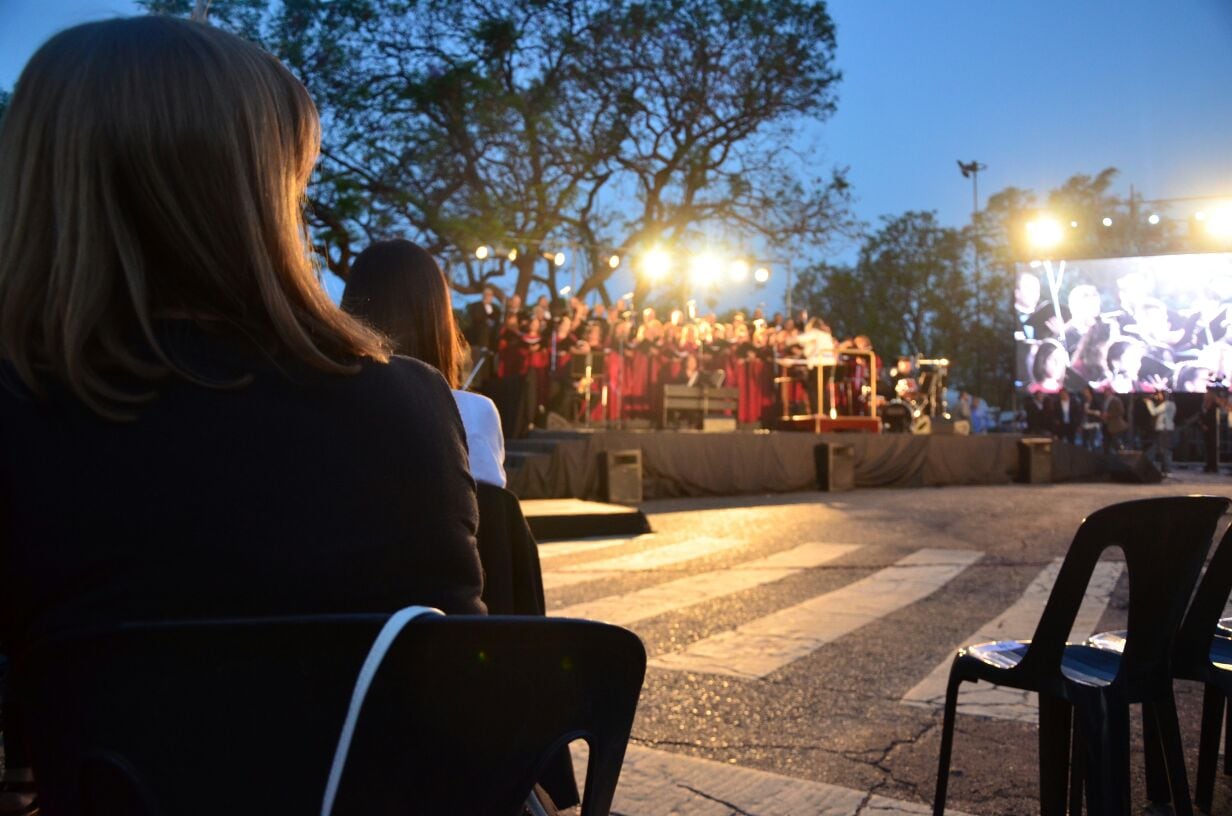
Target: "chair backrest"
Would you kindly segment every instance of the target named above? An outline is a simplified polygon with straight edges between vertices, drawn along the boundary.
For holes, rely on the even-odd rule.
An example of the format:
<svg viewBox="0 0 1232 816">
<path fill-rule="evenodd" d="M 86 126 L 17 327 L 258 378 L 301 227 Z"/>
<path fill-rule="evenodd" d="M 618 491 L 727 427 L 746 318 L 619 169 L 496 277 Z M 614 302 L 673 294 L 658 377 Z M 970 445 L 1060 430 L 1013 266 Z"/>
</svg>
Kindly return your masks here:
<svg viewBox="0 0 1232 816">
<path fill-rule="evenodd" d="M 1171 651 L 1180 621 L 1195 586 L 1217 524 L 1232 502 L 1223 497 L 1184 496 L 1144 499 L 1116 504 L 1100 509 L 1083 520 L 1068 551 L 1029 648 L 1020 665 L 1023 671 L 1038 672 L 1042 682 L 1062 685 L 1060 667 L 1065 644 L 1095 566 L 1104 551 L 1114 546 L 1123 552 L 1129 580 L 1129 608 L 1126 646 L 1117 680 L 1131 696 L 1171 680 Z"/>
<path fill-rule="evenodd" d="M 485 574 L 483 599 L 491 615 L 545 615 L 545 604 L 538 548 L 515 495 L 508 490 L 488 483 L 477 482 L 479 521 L 477 536 L 478 551 Z"/>
<path fill-rule="evenodd" d="M 1221 538 L 1202 577 L 1179 631 L 1173 653 L 1173 669 L 1176 676 L 1199 681 L 1207 680 L 1211 672 L 1210 650 L 1219 620 L 1222 616 L 1229 596 L 1232 592 L 1232 526 Z"/>
<path fill-rule="evenodd" d="M 46 816 L 189 816 L 224 813 L 317 814 L 358 670 L 387 615 L 361 615 L 128 625 L 49 640 L 16 659 L 15 670 L 30 724 L 32 757 Z M 353 739 L 333 812 L 339 816 L 435 813 L 516 814 L 544 766 L 563 744 L 580 737 L 592 746 L 583 814 L 608 814 L 644 674 L 645 652 L 637 636 L 621 628 L 588 621 L 480 616 L 425 618 L 408 625 L 391 648 L 369 690 Z"/>
</svg>

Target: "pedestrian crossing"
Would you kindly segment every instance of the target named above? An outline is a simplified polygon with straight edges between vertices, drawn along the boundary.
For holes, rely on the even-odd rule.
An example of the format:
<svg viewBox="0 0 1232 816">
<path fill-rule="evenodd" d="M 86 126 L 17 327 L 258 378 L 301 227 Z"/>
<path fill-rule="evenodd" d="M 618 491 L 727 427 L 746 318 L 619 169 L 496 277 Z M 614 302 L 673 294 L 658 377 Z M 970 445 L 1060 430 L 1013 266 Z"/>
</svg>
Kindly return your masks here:
<svg viewBox="0 0 1232 816">
<path fill-rule="evenodd" d="M 549 606 L 550 615 L 592 619 L 629 627 L 707 602 L 720 601 L 745 591 L 772 588 L 777 582 L 857 553 L 860 545 L 813 541 L 767 555 L 677 577 L 695 562 L 715 554 L 737 555 L 750 544 L 742 538 L 692 537 L 673 542 L 650 535 L 621 540 L 603 539 L 542 545 L 545 590 L 549 592 L 593 581 L 601 590 L 604 580 L 668 570 L 664 581 L 629 591 L 599 594 L 581 601 Z M 662 671 L 720 675 L 756 682 L 835 642 L 933 595 L 982 559 L 980 550 L 920 548 L 841 587 L 770 612 L 676 649 L 650 655 L 647 666 Z M 970 643 L 1029 637 L 1042 612 L 1061 565 L 1061 558 L 1050 562 L 1002 612 L 956 643 L 946 644 L 945 657 L 900 698 L 903 705 L 941 709 L 953 650 Z M 1032 694 L 983 684 L 965 684 L 960 697 L 959 714 L 1027 722 L 1037 722 L 1037 706 Z M 1107 561 L 1098 563 L 1074 627 L 1073 638 L 1080 639 L 1096 630 L 1124 568 L 1120 562 Z M 934 652 L 940 644 L 926 644 Z"/>
<path fill-rule="evenodd" d="M 599 620 L 642 630 L 649 646 L 647 689 L 661 684 L 654 672 L 716 677 L 714 683 L 776 683 L 796 670 L 794 665 L 845 637 L 859 638 L 866 627 L 929 598 L 980 566 L 980 581 L 997 582 L 1000 574 L 1014 574 L 1000 611 L 984 623 L 973 622 L 968 635 L 953 643 L 918 643 L 920 654 L 945 655 L 938 663 L 895 678 L 888 703 L 940 711 L 953 650 L 970 643 L 1030 637 L 1059 573 L 1062 558 L 1043 565 L 1024 588 L 1020 583 L 1033 573 L 992 569 L 978 549 L 931 547 L 894 551 L 888 559 L 881 545 L 867 547 L 850 542 L 808 541 L 772 553 L 735 533 L 729 537 L 642 536 L 623 540 L 606 539 L 543 545 L 540 550 L 551 615 Z M 680 816 L 717 816 L 734 813 L 918 814 L 931 811 L 926 805 L 880 796 L 876 789 L 861 790 L 630 744 L 613 813 L 671 813 Z M 964 684 L 959 704 L 960 716 L 1037 722 L 1038 710 L 1033 695 L 983 684 Z M 1099 629 L 1124 569 L 1122 562 L 1104 561 L 1097 564 L 1070 638 L 1080 639 Z M 703 605 L 725 623 L 717 632 L 709 625 L 705 637 L 692 641 L 662 638 L 663 624 L 676 631 L 671 615 Z M 849 582 L 800 599 L 801 582 L 790 580 L 815 569 L 839 569 Z M 767 601 L 781 584 L 791 599 L 777 606 Z M 630 588 L 624 579 L 634 575 L 655 577 Z M 575 762 L 584 768 L 585 752 L 575 752 Z"/>
</svg>

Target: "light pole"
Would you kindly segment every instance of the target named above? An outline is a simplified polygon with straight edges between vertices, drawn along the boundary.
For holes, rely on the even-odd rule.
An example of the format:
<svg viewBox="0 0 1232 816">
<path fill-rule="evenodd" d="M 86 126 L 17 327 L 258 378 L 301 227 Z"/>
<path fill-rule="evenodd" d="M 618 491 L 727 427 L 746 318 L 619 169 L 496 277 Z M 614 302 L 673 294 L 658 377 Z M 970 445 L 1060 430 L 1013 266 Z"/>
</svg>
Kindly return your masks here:
<svg viewBox="0 0 1232 816">
<path fill-rule="evenodd" d="M 973 279 L 977 314 L 982 316 L 983 312 L 982 295 L 982 275 L 980 267 L 980 254 L 977 215 L 979 209 L 978 180 L 979 173 L 987 169 L 987 165 L 976 160 L 964 163 L 961 159 L 956 161 L 964 178 L 971 178 L 973 186 L 972 225 L 972 238 L 974 269 Z M 976 344 L 976 388 L 982 390 L 982 355 L 980 351 L 980 344 Z"/>
</svg>

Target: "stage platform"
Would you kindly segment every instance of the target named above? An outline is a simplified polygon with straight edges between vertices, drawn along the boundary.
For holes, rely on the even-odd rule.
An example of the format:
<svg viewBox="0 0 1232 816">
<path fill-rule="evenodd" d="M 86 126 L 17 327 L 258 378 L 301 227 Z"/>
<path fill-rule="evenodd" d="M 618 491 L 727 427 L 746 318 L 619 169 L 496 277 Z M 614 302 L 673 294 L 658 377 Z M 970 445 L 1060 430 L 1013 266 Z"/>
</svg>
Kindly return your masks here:
<svg viewBox="0 0 1232 816">
<path fill-rule="evenodd" d="M 585 501 L 569 498 L 550 498 L 546 499 L 525 499 L 521 501 L 522 511 L 536 540 L 567 539 L 612 536 L 629 536 L 649 533 L 651 529 L 646 517 L 637 508 L 594 501 Z"/>
<path fill-rule="evenodd" d="M 551 452 L 530 457 L 509 474 L 509 488 L 523 500 L 558 498 L 601 499 L 600 460 L 604 452 L 638 449 L 642 456 L 644 498 L 649 499 L 696 496 L 741 495 L 816 490 L 814 448 L 818 443 L 829 442 L 853 446 L 856 487 L 908 487 L 1005 484 L 1014 480 L 1018 469 L 1018 435 L 1000 434 L 980 436 L 786 432 L 596 431 L 560 437 Z M 1108 464 L 1103 456 L 1063 443 L 1052 444 L 1052 482 L 1107 478 Z"/>
</svg>

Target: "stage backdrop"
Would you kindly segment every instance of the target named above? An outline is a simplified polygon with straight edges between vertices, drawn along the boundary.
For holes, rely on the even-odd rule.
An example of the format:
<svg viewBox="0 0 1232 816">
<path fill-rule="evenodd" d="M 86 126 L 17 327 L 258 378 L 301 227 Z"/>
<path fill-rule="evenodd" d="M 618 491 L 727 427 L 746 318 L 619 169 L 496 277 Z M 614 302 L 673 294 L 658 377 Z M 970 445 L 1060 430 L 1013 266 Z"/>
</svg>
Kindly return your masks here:
<svg viewBox="0 0 1232 816">
<path fill-rule="evenodd" d="M 1164 390 L 1196 393 L 1227 384 L 1232 368 L 1232 252 L 1088 260 L 1035 261 L 1018 265 L 1014 302 L 1016 318 L 1017 386 L 1032 392 L 1078 391 L 1085 385 L 1125 393 Z"/>
</svg>

